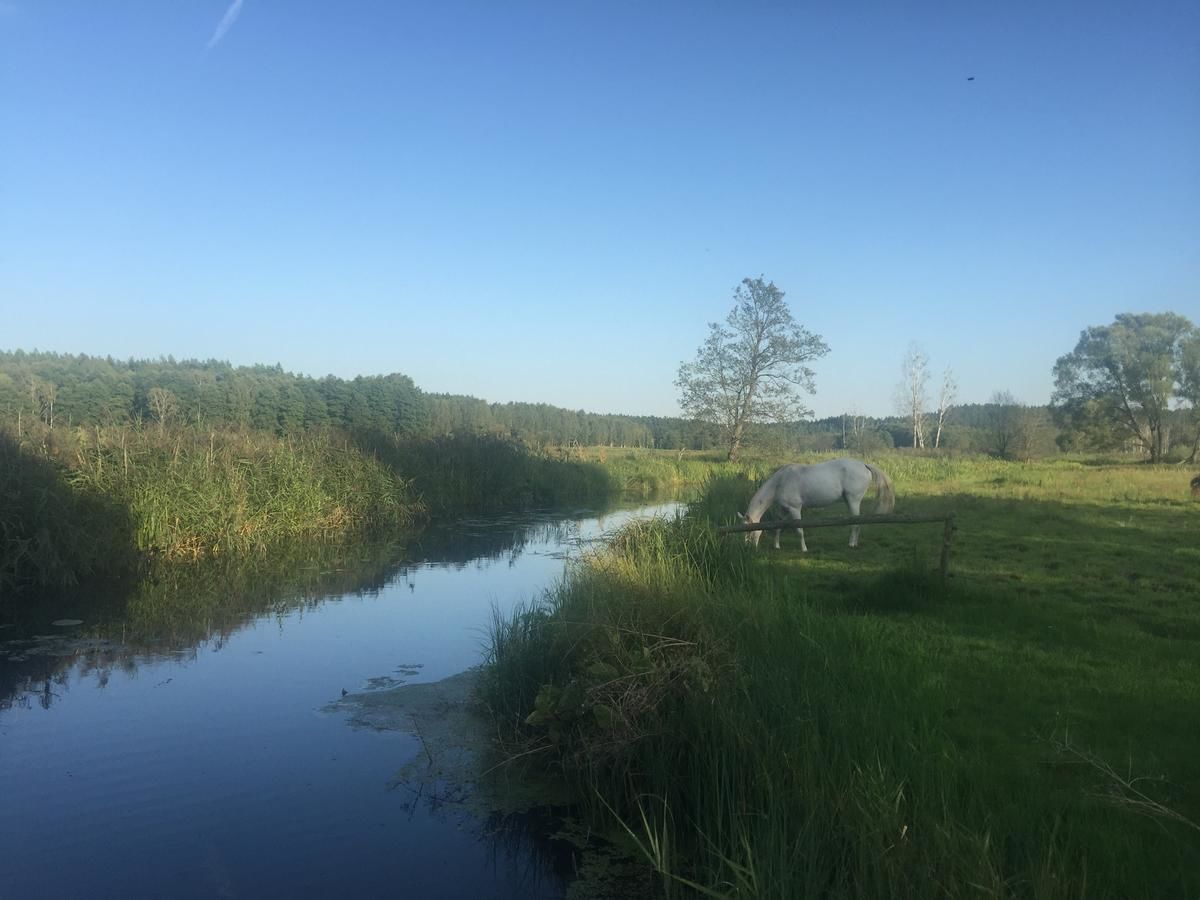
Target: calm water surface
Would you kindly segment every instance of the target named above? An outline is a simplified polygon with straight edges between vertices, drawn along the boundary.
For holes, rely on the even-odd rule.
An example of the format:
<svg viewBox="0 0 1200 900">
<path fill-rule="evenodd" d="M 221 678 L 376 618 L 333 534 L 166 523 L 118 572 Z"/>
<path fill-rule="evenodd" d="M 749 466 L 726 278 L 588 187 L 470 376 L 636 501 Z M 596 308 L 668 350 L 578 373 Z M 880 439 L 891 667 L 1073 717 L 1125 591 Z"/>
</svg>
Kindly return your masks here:
<svg viewBox="0 0 1200 900">
<path fill-rule="evenodd" d="M 342 715 L 321 711 L 343 693 L 448 677 L 479 662 L 492 609 L 531 599 L 561 576 L 568 555 L 632 517 L 674 512 L 676 503 L 609 512 L 479 519 L 422 535 L 407 544 L 305 552 L 235 569 L 208 568 L 172 573 L 121 598 L 76 597 L 0 630 L 0 897 L 219 897 L 392 896 L 422 898 L 551 898 L 563 896 L 566 873 L 536 836 L 478 821 L 454 804 L 435 805 L 389 783 L 398 769 L 421 750 L 413 736 L 351 729 Z M 50 623 L 81 618 L 81 625 Z"/>
</svg>

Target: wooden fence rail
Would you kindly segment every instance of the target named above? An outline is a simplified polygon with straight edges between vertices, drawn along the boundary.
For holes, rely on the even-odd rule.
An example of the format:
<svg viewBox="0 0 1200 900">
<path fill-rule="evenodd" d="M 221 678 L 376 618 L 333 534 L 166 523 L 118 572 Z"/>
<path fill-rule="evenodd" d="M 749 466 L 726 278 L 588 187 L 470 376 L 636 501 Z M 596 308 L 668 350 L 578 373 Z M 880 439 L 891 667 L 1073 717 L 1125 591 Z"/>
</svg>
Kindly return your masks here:
<svg viewBox="0 0 1200 900">
<path fill-rule="evenodd" d="M 943 523 L 943 539 L 940 562 L 940 573 L 944 582 L 948 574 L 953 542 L 957 528 L 956 513 L 937 515 L 907 515 L 899 514 L 854 516 L 814 519 L 790 519 L 772 522 L 744 523 L 716 528 L 718 533 L 729 533 L 798 528 L 808 529 L 825 527 L 884 524 L 894 524 L 907 525 L 912 524 Z"/>
</svg>

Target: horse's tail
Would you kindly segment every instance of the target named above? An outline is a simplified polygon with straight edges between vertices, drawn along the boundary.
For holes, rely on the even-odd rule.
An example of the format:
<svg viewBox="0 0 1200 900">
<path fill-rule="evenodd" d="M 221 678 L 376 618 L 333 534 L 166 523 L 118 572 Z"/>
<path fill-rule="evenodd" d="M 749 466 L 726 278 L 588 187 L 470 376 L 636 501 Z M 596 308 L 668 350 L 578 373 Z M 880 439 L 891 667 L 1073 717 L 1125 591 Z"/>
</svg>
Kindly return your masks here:
<svg viewBox="0 0 1200 900">
<path fill-rule="evenodd" d="M 895 495 L 893 486 L 885 473 L 880 469 L 868 463 L 864 463 L 872 474 L 872 483 L 878 490 L 878 500 L 875 511 L 876 514 L 887 514 L 893 511 L 895 503 Z"/>
</svg>

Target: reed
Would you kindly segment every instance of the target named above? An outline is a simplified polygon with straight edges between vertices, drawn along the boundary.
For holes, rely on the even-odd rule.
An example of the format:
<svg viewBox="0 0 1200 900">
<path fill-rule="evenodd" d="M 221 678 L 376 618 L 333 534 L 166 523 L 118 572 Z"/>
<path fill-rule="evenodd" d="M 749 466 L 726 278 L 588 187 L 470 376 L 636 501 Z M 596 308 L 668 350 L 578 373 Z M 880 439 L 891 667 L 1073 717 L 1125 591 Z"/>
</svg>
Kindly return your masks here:
<svg viewBox="0 0 1200 900">
<path fill-rule="evenodd" d="M 27 430 L 21 442 L 11 435 L 0 437 L 0 527 L 4 539 L 0 557 L 0 589 L 13 596 L 33 589 L 68 587 L 89 576 L 127 574 L 147 557 L 174 559 L 242 554 L 296 540 L 326 539 L 374 529 L 403 527 L 421 519 L 426 511 L 407 479 L 332 433 L 314 433 L 290 439 L 256 433 L 122 428 L 62 429 Z"/>
<path fill-rule="evenodd" d="M 187 431 L 162 434 L 153 432 L 83 433 L 70 477 L 73 483 L 120 500 L 129 510 L 135 526 L 135 544 L 139 550 L 167 556 L 196 557 L 246 551 L 285 540 L 336 535 L 387 523 L 402 524 L 418 519 L 423 509 L 413 496 L 408 482 L 346 442 L 339 445 L 332 435 L 317 434 L 284 440 L 256 433 Z"/>
<path fill-rule="evenodd" d="M 430 439 L 399 439 L 375 435 L 360 436 L 359 443 L 388 467 L 410 479 L 423 504 L 434 514 L 443 515 L 464 512 L 485 512 L 599 501 L 619 492 L 619 484 L 605 468 L 595 463 L 566 458 L 557 454 L 537 452 L 516 441 L 493 435 L 453 435 Z"/>
<path fill-rule="evenodd" d="M 21 591 L 71 587 L 87 576 L 112 574 L 133 564 L 133 555 L 130 551 L 132 523 L 125 509 L 110 497 L 85 485 L 75 486 L 64 480 L 60 468 L 45 456 L 26 451 L 14 436 L 0 430 L 0 601 Z"/>
<path fill-rule="evenodd" d="M 410 527 L 435 516 L 600 501 L 618 491 L 618 483 L 601 465 L 534 452 L 517 442 L 486 435 L 417 440 L 316 430 L 285 438 L 259 431 L 119 426 L 67 428 L 36 424 L 0 443 L 0 536 L 0 591 L 11 594 L 37 588 L 65 587 L 93 575 L 128 573 L 145 557 L 173 559 L 242 555 L 300 540 L 327 540 L 363 532 Z"/>
</svg>

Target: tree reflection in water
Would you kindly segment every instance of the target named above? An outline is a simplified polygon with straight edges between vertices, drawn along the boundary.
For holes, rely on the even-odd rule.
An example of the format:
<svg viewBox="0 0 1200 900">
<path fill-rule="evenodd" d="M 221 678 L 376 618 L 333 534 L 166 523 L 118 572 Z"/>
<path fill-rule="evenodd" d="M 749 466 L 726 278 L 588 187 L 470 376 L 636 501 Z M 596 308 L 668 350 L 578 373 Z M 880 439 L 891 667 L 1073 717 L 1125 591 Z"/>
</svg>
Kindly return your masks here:
<svg viewBox="0 0 1200 900">
<path fill-rule="evenodd" d="M 276 546 L 253 556 L 193 563 L 156 563 L 132 586 L 74 591 L 47 598 L 18 610 L 3 612 L 17 620 L 0 632 L 0 709 L 38 705 L 48 710 L 74 682 L 90 679 L 103 690 L 116 670 L 132 676 L 142 663 L 194 659 L 201 650 L 220 651 L 231 636 L 253 622 L 271 615 L 281 621 L 290 614 L 347 598 L 377 596 L 385 587 L 399 582 L 414 592 L 421 569 L 481 569 L 501 563 L 511 568 L 532 547 L 548 547 L 557 556 L 576 551 L 586 543 L 580 524 L 599 515 L 594 509 L 468 519 L 414 533 L 386 535 L 346 542 Z M 86 621 L 82 627 L 55 627 L 52 622 L 69 613 Z M 607 521 L 600 513 L 600 529 Z"/>
</svg>

